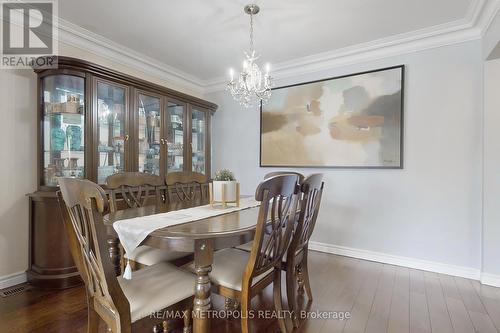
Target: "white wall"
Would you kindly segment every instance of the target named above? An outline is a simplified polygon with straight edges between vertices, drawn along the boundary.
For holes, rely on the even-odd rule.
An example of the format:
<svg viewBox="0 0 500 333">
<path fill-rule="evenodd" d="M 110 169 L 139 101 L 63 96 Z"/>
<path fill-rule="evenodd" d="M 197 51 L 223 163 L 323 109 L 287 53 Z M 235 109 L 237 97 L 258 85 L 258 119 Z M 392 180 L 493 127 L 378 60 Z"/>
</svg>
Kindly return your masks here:
<svg viewBox="0 0 500 333">
<path fill-rule="evenodd" d="M 500 276 L 500 170 L 500 143 L 498 127 L 500 123 L 500 59 L 485 62 L 484 85 L 484 111 L 485 115 L 484 128 L 484 204 L 483 247 L 483 272 L 487 274 L 491 274 Z"/>
<path fill-rule="evenodd" d="M 36 189 L 36 76 L 34 72 L 26 70 L 0 70 L 0 154 L 1 158 L 0 169 L 0 277 L 25 271 L 28 264 L 28 240 L 29 236 L 28 219 L 29 212 L 28 207 L 28 200 L 24 195 Z"/>
<path fill-rule="evenodd" d="M 484 132 L 483 181 L 484 185 L 483 196 L 483 228 L 482 251 L 482 279 L 487 283 L 500 286 L 500 207 L 499 203 L 500 197 L 500 175 L 499 171 L 500 161 L 500 139 L 498 133 L 498 124 L 500 124 L 500 59 L 484 62 Z M 489 59 L 500 58 L 500 13 L 499 11 L 485 33 L 483 39 L 483 59 Z"/>
<path fill-rule="evenodd" d="M 310 75 L 298 76 L 277 82 L 279 86 L 402 64 L 406 65 L 404 170 L 296 169 L 304 173 L 321 172 L 325 174 L 326 187 L 320 217 L 312 240 L 318 242 L 447 264 L 479 270 L 480 266 L 482 196 L 481 174 L 482 144 L 482 63 L 481 40 L 473 41 L 330 70 Z M 242 109 L 224 90 L 205 96 L 219 105 L 213 124 L 213 170 L 230 167 L 241 182 L 243 193 L 252 193 L 264 174 L 275 169 L 259 167 L 259 110 Z"/>
</svg>

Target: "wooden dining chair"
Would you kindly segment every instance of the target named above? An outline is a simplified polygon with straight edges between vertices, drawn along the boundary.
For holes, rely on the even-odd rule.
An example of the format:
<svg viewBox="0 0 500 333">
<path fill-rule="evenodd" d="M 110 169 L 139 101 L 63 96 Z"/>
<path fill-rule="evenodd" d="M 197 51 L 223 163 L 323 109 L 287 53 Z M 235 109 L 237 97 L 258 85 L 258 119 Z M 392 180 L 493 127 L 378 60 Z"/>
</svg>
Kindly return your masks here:
<svg viewBox="0 0 500 333">
<path fill-rule="evenodd" d="M 277 312 L 282 311 L 281 282 L 281 264 L 284 254 L 290 243 L 292 236 L 293 223 L 297 202 L 295 194 L 298 192 L 297 175 L 282 175 L 270 178 L 260 183 L 256 190 L 255 199 L 261 202 L 252 249 L 250 253 L 232 248 L 222 250 L 214 253 L 212 269 L 210 276 L 212 283 L 212 291 L 224 297 L 237 300 L 241 305 L 241 325 L 243 333 L 249 333 L 249 326 L 248 317 L 251 299 L 264 289 L 269 284 L 273 283 L 274 306 Z M 286 332 L 285 318 L 279 318 L 279 325 L 282 332 Z M 267 228 L 269 237 L 263 237 Z M 194 270 L 194 264 L 189 267 Z"/>
<path fill-rule="evenodd" d="M 168 189 L 168 199 L 170 203 L 180 203 L 181 206 L 200 205 L 208 203 L 209 198 L 208 191 L 208 177 L 204 174 L 192 172 L 192 173 L 175 172 L 167 174 L 166 178 L 166 182 Z"/>
<path fill-rule="evenodd" d="M 272 172 L 268 173 L 264 176 L 264 180 L 275 176 L 289 174 L 293 175 L 297 175 L 298 179 L 299 186 L 304 179 L 305 178 L 303 174 L 297 172 L 289 171 L 275 171 L 277 172 Z M 236 246 L 236 248 L 245 251 L 250 252 L 253 246 L 253 241 L 252 241 Z M 301 193 L 296 194 L 301 196 Z M 268 235 L 263 236 L 268 238 Z"/>
<path fill-rule="evenodd" d="M 126 280 L 116 275 L 109 256 L 106 240 L 106 231 L 103 221 L 103 215 L 109 212 L 108 200 L 103 189 L 91 181 L 68 178 L 59 178 L 60 190 L 63 202 L 62 211 L 65 225 L 70 239 L 71 253 L 85 283 L 88 307 L 88 333 L 98 333 L 99 317 L 105 322 L 110 330 L 115 333 L 126 333 L 142 331 L 149 328 L 154 332 L 168 332 L 168 322 L 162 319 L 163 311 L 183 311 L 185 332 L 190 329 L 190 316 L 194 295 L 194 280 L 193 276 L 168 263 L 160 263 L 138 271 L 131 280 Z"/>
<path fill-rule="evenodd" d="M 121 209 L 141 207 L 151 205 L 161 206 L 167 204 L 167 188 L 162 177 L 152 174 L 137 172 L 120 172 L 107 177 L 106 182 L 106 186 L 109 197 L 111 211 L 116 211 Z"/>
<path fill-rule="evenodd" d="M 307 263 L 308 247 L 310 238 L 315 226 L 321 200 L 324 184 L 322 181 L 323 174 L 315 174 L 305 177 L 299 173 L 284 171 L 282 172 L 273 172 L 266 175 L 266 179 L 277 175 L 294 174 L 298 176 L 300 181 L 300 192 L 297 194 L 300 199 L 300 212 L 295 227 L 293 239 L 282 263 L 282 268 L 286 273 L 286 281 L 287 297 L 289 309 L 297 309 L 296 302 L 296 286 L 298 285 L 299 292 L 303 292 L 305 288 L 309 301 L 313 300 Z M 253 245 L 251 241 L 235 248 L 250 252 Z M 298 327 L 298 321 L 297 317 L 293 317 L 293 321 L 294 327 Z M 268 235 L 263 236 L 268 238 Z M 291 312 L 296 314 L 296 311 Z"/>
<path fill-rule="evenodd" d="M 167 187 L 163 178 L 159 176 L 146 173 L 136 172 L 122 172 L 107 177 L 106 181 L 107 191 L 110 203 L 110 210 L 113 212 L 122 209 L 142 207 L 152 205 L 158 207 L 169 204 L 168 200 Z M 129 261 L 131 268 L 135 270 L 156 264 L 162 262 L 174 261 L 192 254 L 188 252 L 179 252 L 164 250 L 144 245 L 140 245 L 133 252 L 124 254 L 124 259 Z M 122 272 L 124 267 L 124 262 L 122 262 Z"/>
<path fill-rule="evenodd" d="M 308 268 L 308 251 L 309 241 L 315 226 L 320 206 L 324 186 L 322 174 L 313 174 L 306 177 L 302 182 L 300 186 L 300 192 L 302 196 L 300 203 L 300 211 L 299 215 L 291 243 L 282 263 L 282 269 L 286 271 L 286 285 L 288 306 L 292 313 L 296 314 L 298 309 L 296 299 L 296 281 L 300 292 L 305 288 L 309 301 L 313 300 Z M 294 327 L 298 327 L 299 325 L 297 316 L 292 316 Z"/>
</svg>

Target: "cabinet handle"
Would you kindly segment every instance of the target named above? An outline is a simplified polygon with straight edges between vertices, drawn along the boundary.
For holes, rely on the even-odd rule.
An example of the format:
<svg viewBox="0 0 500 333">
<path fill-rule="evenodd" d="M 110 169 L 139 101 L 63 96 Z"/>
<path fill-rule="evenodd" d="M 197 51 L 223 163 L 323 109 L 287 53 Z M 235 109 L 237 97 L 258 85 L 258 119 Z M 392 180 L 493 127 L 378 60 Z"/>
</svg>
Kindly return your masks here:
<svg viewBox="0 0 500 333">
<path fill-rule="evenodd" d="M 125 136 L 125 141 L 129 141 L 129 137 L 130 138 L 128 134 L 126 135 Z"/>
<path fill-rule="evenodd" d="M 165 141 L 162 137 L 160 140 L 160 143 L 163 145 L 165 145 Z"/>
</svg>

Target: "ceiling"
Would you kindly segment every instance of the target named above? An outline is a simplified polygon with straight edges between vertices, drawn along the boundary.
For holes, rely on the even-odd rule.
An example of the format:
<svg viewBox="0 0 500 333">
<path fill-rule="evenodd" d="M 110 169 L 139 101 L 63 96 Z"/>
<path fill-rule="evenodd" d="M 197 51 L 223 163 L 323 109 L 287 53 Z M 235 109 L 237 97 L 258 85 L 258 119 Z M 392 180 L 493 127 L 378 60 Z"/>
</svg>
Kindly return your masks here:
<svg viewBox="0 0 500 333">
<path fill-rule="evenodd" d="M 251 0 L 150 0 L 146 1 L 128 0 L 59 0 L 59 16 L 64 19 L 83 28 L 205 81 L 211 80 L 227 74 L 229 67 L 240 68 L 243 57 L 242 51 L 249 47 L 249 17 L 243 13 L 243 7 Z M 255 1 L 262 9 L 255 19 L 255 42 L 257 51 L 262 55 L 261 60 L 275 64 L 400 34 L 464 19 L 476 0 L 284 0 Z"/>
</svg>

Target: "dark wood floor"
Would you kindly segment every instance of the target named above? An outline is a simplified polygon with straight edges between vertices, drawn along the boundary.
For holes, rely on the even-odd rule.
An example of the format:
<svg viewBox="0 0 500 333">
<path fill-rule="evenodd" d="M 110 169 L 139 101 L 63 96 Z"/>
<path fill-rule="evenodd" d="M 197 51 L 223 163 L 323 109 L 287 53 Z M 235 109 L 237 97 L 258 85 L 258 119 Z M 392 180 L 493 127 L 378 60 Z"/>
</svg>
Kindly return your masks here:
<svg viewBox="0 0 500 333">
<path fill-rule="evenodd" d="M 475 281 L 400 267 L 315 252 L 311 252 L 310 261 L 313 292 L 315 297 L 313 303 L 307 304 L 301 300 L 301 306 L 310 310 L 312 315 L 322 314 L 332 317 L 333 311 L 350 312 L 352 317 L 348 320 L 328 319 L 305 319 L 297 332 L 319 332 L 323 333 L 336 332 L 377 332 L 400 333 L 432 332 L 436 333 L 457 332 L 469 333 L 478 332 L 500 332 L 500 289 L 481 285 Z M 51 333 L 86 332 L 86 308 L 83 288 L 79 287 L 59 292 L 48 292 L 32 290 L 10 297 L 0 299 L 0 333 L 19 333 L 36 332 Z M 212 332 L 239 332 L 239 320 L 220 320 L 213 320 Z M 253 332 L 278 332 L 277 320 L 270 319 L 252 320 Z M 272 310 L 272 295 L 271 288 L 267 288 L 263 293 L 255 298 L 252 304 L 255 309 Z M 215 309 L 223 309 L 223 299 L 214 296 Z M 99 332 L 106 332 L 106 328 L 102 324 Z"/>
</svg>

